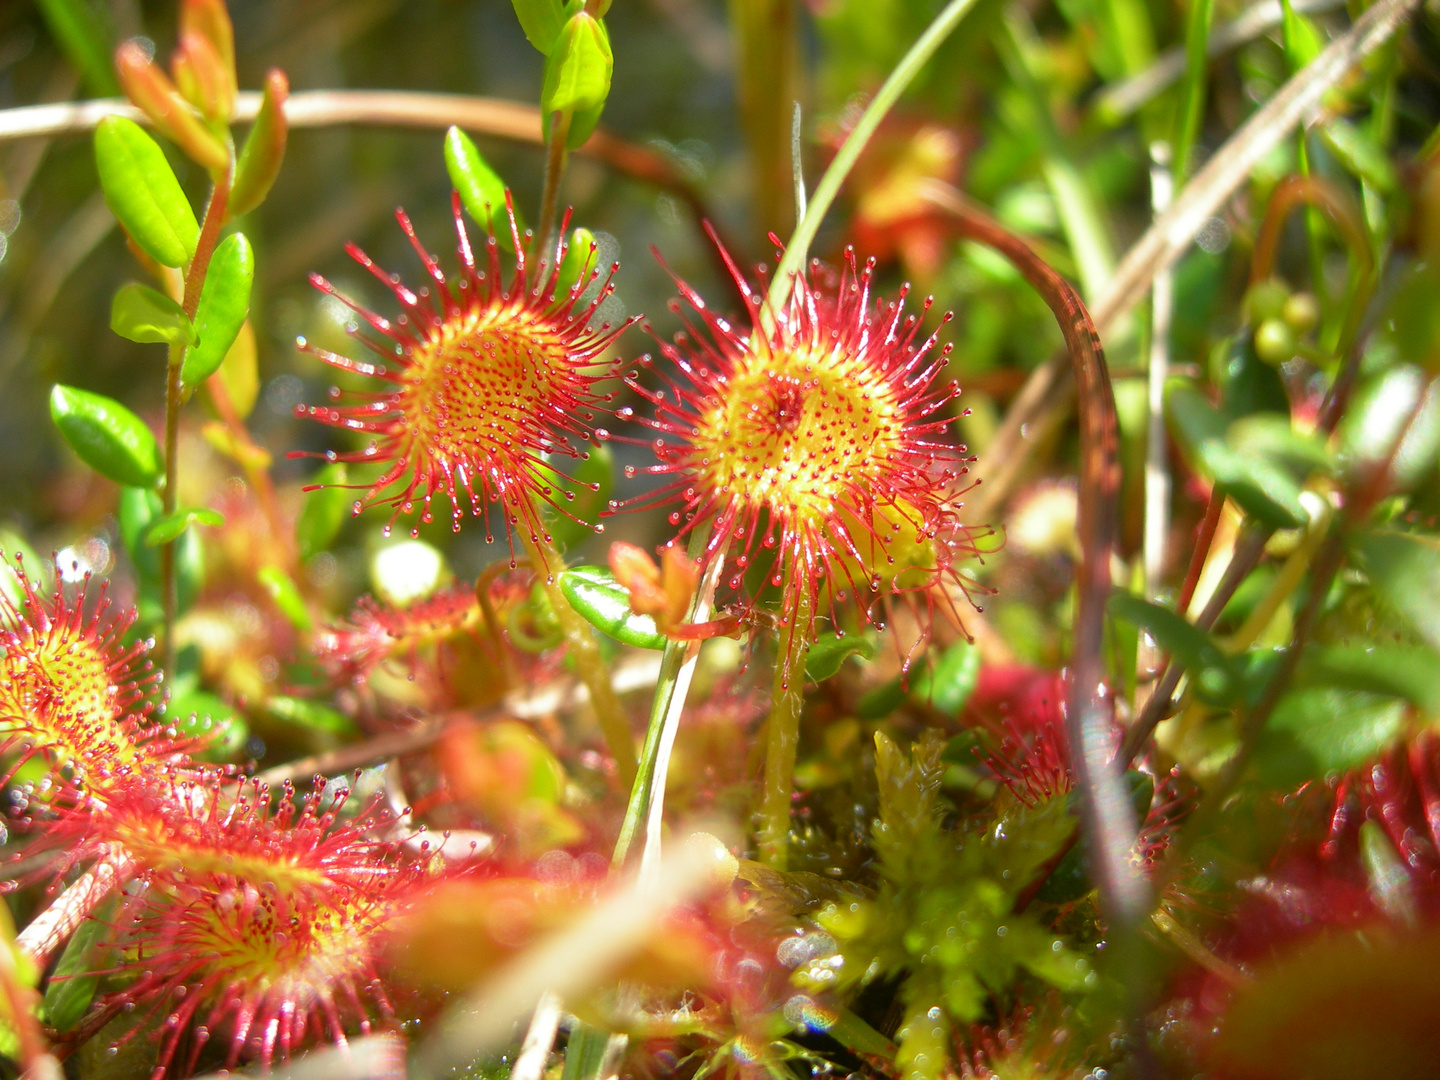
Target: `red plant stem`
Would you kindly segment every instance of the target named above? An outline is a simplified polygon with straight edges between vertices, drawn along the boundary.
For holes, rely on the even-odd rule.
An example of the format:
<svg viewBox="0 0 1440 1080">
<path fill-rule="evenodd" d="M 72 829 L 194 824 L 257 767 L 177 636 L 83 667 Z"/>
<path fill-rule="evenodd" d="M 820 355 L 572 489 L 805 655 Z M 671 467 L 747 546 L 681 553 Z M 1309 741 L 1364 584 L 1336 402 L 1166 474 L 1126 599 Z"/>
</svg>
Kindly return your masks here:
<svg viewBox="0 0 1440 1080">
<path fill-rule="evenodd" d="M 196 251 L 187 270 L 181 304 L 187 316 L 193 320 L 197 310 L 201 291 L 211 258 L 226 218 L 231 173 L 228 169 L 216 182 L 197 241 Z M 163 494 L 163 514 L 168 517 L 177 510 L 178 484 L 178 422 L 181 403 L 181 369 L 184 353 L 183 346 L 172 346 L 170 350 L 166 384 L 165 443 L 165 484 Z M 176 652 L 174 638 L 174 628 L 178 613 L 178 596 L 175 565 L 176 541 L 171 540 L 160 547 L 160 573 L 163 608 L 163 666 L 167 677 L 174 679 Z"/>
<path fill-rule="evenodd" d="M 1188 610 L 1216 533 L 1225 501 L 1225 496 L 1218 486 L 1212 488 L 1204 515 L 1198 529 L 1190 562 L 1176 604 L 1176 611 L 1182 613 Z"/>
</svg>

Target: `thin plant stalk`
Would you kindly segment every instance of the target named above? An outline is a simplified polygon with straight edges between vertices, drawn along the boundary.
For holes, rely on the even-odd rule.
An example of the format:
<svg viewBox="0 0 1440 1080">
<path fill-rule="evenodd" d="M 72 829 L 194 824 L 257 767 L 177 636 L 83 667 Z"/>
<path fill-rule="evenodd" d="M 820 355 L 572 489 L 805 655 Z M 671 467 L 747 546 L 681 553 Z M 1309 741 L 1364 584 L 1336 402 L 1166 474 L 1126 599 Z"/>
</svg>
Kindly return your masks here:
<svg viewBox="0 0 1440 1080">
<path fill-rule="evenodd" d="M 549 540 L 522 527 L 517 530 L 531 560 L 532 566 L 548 598 L 577 674 L 589 693 L 591 704 L 605 740 L 616 763 L 622 785 L 631 786 L 636 778 L 637 761 L 631 733 L 590 624 L 572 608 L 558 584 L 557 570 L 564 567 L 564 559 Z"/>
<path fill-rule="evenodd" d="M 181 305 L 187 317 L 194 320 L 209 264 L 227 215 L 231 175 L 228 169 L 216 182 L 197 241 L 196 251 L 186 272 Z M 178 436 L 179 414 L 182 401 L 181 369 L 184 353 L 183 345 L 172 345 L 168 352 L 164 445 L 165 453 L 165 481 L 162 499 L 163 513 L 167 518 L 176 511 L 178 503 Z M 171 540 L 160 547 L 160 580 L 163 610 L 163 667 L 169 677 L 174 678 L 176 657 L 174 629 L 178 614 L 178 593 L 176 569 L 176 540 Z"/>
<path fill-rule="evenodd" d="M 654 791 L 657 785 L 663 793 L 665 775 L 660 766 L 667 724 L 678 721 L 690 683 L 681 676 L 688 664 L 693 668 L 692 643 L 670 639 L 664 649 L 649 722 L 642 747 L 636 776 L 612 856 L 612 867 L 618 869 L 624 866 L 643 823 L 649 820 Z M 724 549 L 715 553 L 686 615 L 686 623 L 703 621 L 712 601 L 725 555 Z M 709 541 L 709 528 L 697 528 L 692 533 L 687 552 L 692 559 L 700 557 Z"/>
<path fill-rule="evenodd" d="M 544 176 L 535 250 L 543 254 L 550 251 L 559 196 L 559 189 L 568 158 L 566 145 L 570 123 L 570 113 L 557 111 L 552 114 L 547 144 Z"/>
<path fill-rule="evenodd" d="M 794 771 L 796 763 L 805 678 L 805 664 L 812 641 L 811 618 L 813 601 L 809 587 L 803 581 L 796 591 L 797 601 L 781 632 L 781 645 L 775 667 L 771 708 L 766 726 L 766 752 L 758 835 L 760 861 L 776 869 L 786 869 Z M 793 558 L 785 564 L 783 594 L 790 594 L 796 569 Z"/>
<path fill-rule="evenodd" d="M 810 199 L 804 215 L 797 225 L 773 276 L 767 300 L 770 312 L 779 312 L 789 297 L 795 276 L 804 266 L 810 247 L 826 214 L 871 137 L 900 96 L 963 18 L 976 4 L 978 0 L 951 0 L 905 54 L 872 99 L 825 172 Z"/>
<path fill-rule="evenodd" d="M 1185 39 L 1186 72 L 1180 105 L 1177 114 L 1173 141 L 1172 178 L 1181 183 L 1188 174 L 1191 154 L 1203 119 L 1206 96 L 1208 46 L 1215 5 L 1213 0 L 1191 0 Z"/>
</svg>

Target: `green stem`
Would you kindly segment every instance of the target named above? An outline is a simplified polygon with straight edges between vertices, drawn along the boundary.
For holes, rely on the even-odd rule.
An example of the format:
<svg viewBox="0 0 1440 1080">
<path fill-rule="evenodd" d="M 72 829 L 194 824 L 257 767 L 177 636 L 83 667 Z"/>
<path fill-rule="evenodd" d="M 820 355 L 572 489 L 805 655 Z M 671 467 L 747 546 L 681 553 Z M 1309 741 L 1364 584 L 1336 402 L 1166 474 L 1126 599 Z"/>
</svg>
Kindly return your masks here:
<svg viewBox="0 0 1440 1080">
<path fill-rule="evenodd" d="M 1189 159 L 1203 118 L 1206 93 L 1206 77 L 1208 61 L 1207 47 L 1214 13 L 1215 0 L 1191 0 L 1186 36 L 1186 75 L 1173 140 L 1172 177 L 1181 185 L 1189 172 Z"/>
<path fill-rule="evenodd" d="M 571 117 L 567 112 L 557 111 L 552 114 L 546 150 L 546 159 L 539 221 L 537 225 L 537 243 L 534 250 L 536 259 L 545 257 L 551 245 L 558 202 L 560 182 L 564 172 L 568 157 L 566 146 Z"/>
<path fill-rule="evenodd" d="M 797 601 L 782 631 L 780 653 L 777 659 L 772 692 L 772 705 L 766 727 L 766 754 L 758 844 L 761 861 L 776 869 L 786 869 L 794 772 L 798 747 L 800 718 L 803 701 L 805 663 L 811 643 L 812 596 L 805 583 L 796 590 Z M 793 562 L 787 562 L 782 595 L 790 595 L 796 571 Z"/>
<path fill-rule="evenodd" d="M 228 212 L 228 198 L 233 170 L 227 170 L 217 181 L 208 206 L 197 242 L 195 254 L 187 270 L 181 304 L 187 316 L 194 319 L 208 267 Z M 184 353 L 183 346 L 173 345 L 169 348 L 166 383 L 165 444 L 165 482 L 162 499 L 163 513 L 167 518 L 176 511 L 178 496 L 178 420 L 182 399 L 181 370 Z M 176 656 L 174 628 L 178 615 L 178 593 L 175 563 L 176 541 L 172 540 L 160 548 L 160 570 L 163 611 L 163 664 L 167 677 L 174 679 Z"/>
<path fill-rule="evenodd" d="M 657 779 L 657 765 L 664 736 L 667 716 L 677 715 L 684 698 L 676 701 L 677 689 L 688 692 L 688 682 L 679 687 L 681 671 L 689 655 L 687 646 L 695 644 L 670 639 L 664 649 L 650 718 L 640 756 L 637 772 L 612 858 L 612 866 L 617 868 L 624 865 L 641 826 L 645 820 Z M 713 596 L 716 579 L 725 554 L 723 550 L 716 553 L 706 571 L 704 581 L 693 598 L 685 619 L 686 623 L 701 622 Z M 709 540 L 709 529 L 698 528 L 692 532 L 688 552 L 691 558 L 699 558 Z M 662 775 L 657 781 L 663 785 L 665 779 Z"/>
<path fill-rule="evenodd" d="M 770 313 L 780 310 L 789 298 L 794 276 L 802 270 L 820 225 L 847 177 L 876 129 L 907 87 L 978 0 L 952 0 L 936 17 L 892 71 L 871 101 L 822 177 L 809 202 L 804 218 L 797 224 L 771 282 L 767 303 Z"/>
<path fill-rule="evenodd" d="M 535 535 L 523 526 L 517 530 L 531 560 L 532 566 L 548 597 L 578 675 L 589 692 L 591 704 L 607 744 L 615 760 L 622 784 L 633 785 L 637 766 L 632 735 L 597 644 L 592 627 L 571 606 L 559 586 L 556 571 L 564 566 L 563 558 L 548 539 Z"/>
</svg>

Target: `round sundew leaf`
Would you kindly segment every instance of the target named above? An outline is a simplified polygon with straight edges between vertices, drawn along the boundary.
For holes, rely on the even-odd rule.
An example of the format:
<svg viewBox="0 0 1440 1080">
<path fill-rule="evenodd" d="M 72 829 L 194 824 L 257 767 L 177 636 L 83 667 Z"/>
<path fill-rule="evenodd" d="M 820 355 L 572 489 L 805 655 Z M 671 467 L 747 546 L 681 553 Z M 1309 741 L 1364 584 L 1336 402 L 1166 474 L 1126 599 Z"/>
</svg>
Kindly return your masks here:
<svg viewBox="0 0 1440 1080">
<path fill-rule="evenodd" d="M 196 312 L 195 327 L 196 339 L 185 352 L 180 373 L 185 386 L 197 386 L 219 369 L 239 336 L 249 312 L 254 270 L 253 251 L 244 234 L 235 233 L 222 240 L 216 248 L 207 271 Z"/>
<path fill-rule="evenodd" d="M 151 487 L 164 475 L 159 445 L 152 432 L 138 416 L 113 399 L 57 383 L 51 392 L 50 407 L 52 418 L 66 441 L 82 460 L 107 478 L 123 485 L 135 487 Z"/>
<path fill-rule="evenodd" d="M 157 142 L 133 121 L 115 116 L 103 118 L 95 130 L 96 163 L 105 200 L 125 230 L 145 252 L 164 266 L 181 267 L 194 256 L 200 230 L 193 211 Z"/>
<path fill-rule="evenodd" d="M 466 212 L 496 238 L 503 247 L 513 251 L 514 240 L 506 214 L 506 188 L 504 182 L 483 157 L 469 136 L 453 125 L 447 132 L 444 143 L 444 158 L 452 185 L 459 194 Z M 523 234 L 525 225 L 517 208 L 515 212 L 516 228 Z"/>
<path fill-rule="evenodd" d="M 579 566 L 562 571 L 557 578 L 562 591 L 574 610 L 598 629 L 621 642 L 643 648 L 664 650 L 667 638 L 658 631 L 652 616 L 635 614 L 630 607 L 628 590 L 619 584 L 608 568 L 596 566 Z"/>
<path fill-rule="evenodd" d="M 118 290 L 112 301 L 110 327 L 117 335 L 138 343 L 192 344 L 196 340 L 194 327 L 181 306 L 155 289 L 131 282 Z"/>
</svg>

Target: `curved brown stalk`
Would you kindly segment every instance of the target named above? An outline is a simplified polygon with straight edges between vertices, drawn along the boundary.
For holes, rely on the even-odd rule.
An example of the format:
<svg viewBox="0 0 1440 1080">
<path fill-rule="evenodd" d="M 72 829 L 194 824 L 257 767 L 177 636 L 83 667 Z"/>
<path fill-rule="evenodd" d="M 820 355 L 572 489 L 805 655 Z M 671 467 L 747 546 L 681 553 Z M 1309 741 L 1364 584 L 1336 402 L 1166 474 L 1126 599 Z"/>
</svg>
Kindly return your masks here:
<svg viewBox="0 0 1440 1080">
<path fill-rule="evenodd" d="M 1132 935 L 1148 912 L 1147 888 L 1128 858 L 1137 823 L 1118 768 L 1111 758 L 1110 712 L 1104 699 L 1103 642 L 1105 607 L 1111 588 L 1110 561 L 1118 537 L 1119 440 L 1114 398 L 1100 340 L 1091 317 L 1075 289 L 1016 236 L 955 192 L 950 197 L 938 187 L 931 187 L 930 200 L 951 215 L 960 231 L 1007 257 L 1050 306 L 1064 336 L 1079 397 L 1081 451 L 1078 528 L 1081 552 L 1077 573 L 1077 600 L 1067 695 L 1067 724 L 1084 821 L 1091 843 L 1092 869 L 1102 904 L 1119 937 Z"/>
</svg>

